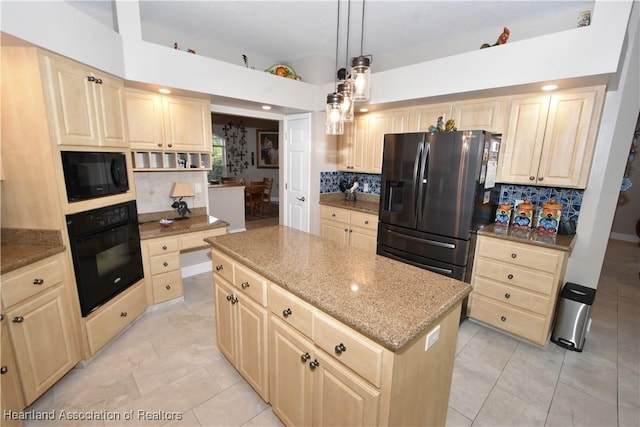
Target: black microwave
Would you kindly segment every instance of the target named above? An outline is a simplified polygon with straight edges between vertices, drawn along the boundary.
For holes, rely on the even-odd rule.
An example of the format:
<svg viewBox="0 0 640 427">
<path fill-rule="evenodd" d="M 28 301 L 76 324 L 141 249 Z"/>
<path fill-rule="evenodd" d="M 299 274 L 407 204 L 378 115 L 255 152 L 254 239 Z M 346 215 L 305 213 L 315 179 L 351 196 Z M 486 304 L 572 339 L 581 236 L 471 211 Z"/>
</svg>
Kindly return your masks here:
<svg viewBox="0 0 640 427">
<path fill-rule="evenodd" d="M 68 201 L 73 202 L 127 192 L 129 187 L 125 153 L 109 152 L 87 152 L 61 151 L 64 177 Z"/>
</svg>

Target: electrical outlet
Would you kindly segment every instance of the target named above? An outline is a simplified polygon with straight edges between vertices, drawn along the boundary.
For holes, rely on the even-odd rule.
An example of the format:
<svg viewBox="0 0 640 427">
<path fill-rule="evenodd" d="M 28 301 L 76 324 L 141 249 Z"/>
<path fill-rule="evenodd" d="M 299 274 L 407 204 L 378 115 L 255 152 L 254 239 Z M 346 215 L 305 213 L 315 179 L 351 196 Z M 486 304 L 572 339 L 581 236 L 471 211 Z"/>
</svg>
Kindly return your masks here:
<svg viewBox="0 0 640 427">
<path fill-rule="evenodd" d="M 200 183 L 195 183 L 195 192 L 197 193 L 201 193 L 202 191 L 202 184 Z"/>
<path fill-rule="evenodd" d="M 439 337 L 440 329 L 440 325 L 437 325 L 435 328 L 430 331 L 427 335 L 425 347 L 425 351 L 426 351 L 434 344 L 438 341 Z"/>
<path fill-rule="evenodd" d="M 368 192 L 369 190 L 369 184 L 365 182 L 363 185 L 363 192 Z"/>
</svg>

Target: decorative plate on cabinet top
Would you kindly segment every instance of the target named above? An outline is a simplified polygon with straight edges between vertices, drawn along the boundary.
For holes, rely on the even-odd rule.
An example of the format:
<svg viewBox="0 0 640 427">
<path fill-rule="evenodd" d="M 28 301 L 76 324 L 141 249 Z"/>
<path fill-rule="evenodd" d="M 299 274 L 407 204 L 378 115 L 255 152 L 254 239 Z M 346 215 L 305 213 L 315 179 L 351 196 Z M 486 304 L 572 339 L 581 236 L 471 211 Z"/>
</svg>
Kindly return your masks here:
<svg viewBox="0 0 640 427">
<path fill-rule="evenodd" d="M 266 72 L 283 77 L 290 78 L 296 80 L 301 80 L 301 77 L 296 74 L 292 67 L 284 64 L 275 64 L 264 71 Z"/>
<path fill-rule="evenodd" d="M 158 222 L 163 226 L 170 226 L 173 222 L 173 220 L 169 219 L 162 219 Z"/>
</svg>

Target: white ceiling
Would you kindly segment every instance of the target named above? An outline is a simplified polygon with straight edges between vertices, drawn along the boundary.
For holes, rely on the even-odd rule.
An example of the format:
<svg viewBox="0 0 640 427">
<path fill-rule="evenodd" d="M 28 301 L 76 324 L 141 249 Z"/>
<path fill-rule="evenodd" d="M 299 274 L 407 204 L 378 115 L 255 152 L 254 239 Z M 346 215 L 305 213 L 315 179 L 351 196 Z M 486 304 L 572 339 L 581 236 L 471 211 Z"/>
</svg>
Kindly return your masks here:
<svg viewBox="0 0 640 427">
<path fill-rule="evenodd" d="M 256 1 L 235 0 L 173 1 L 139 0 L 144 40 L 170 46 L 179 41 L 179 47 L 195 49 L 197 54 L 244 66 L 242 55 L 248 55 L 249 66 L 260 70 L 279 63 L 291 64 L 306 82 L 327 83 L 334 79 L 338 0 Z M 594 1 L 543 1 L 489 0 L 485 1 L 367 0 L 365 4 L 363 54 L 373 54 L 372 70 L 376 72 L 477 49 L 484 43 L 494 44 L 505 25 L 511 30 L 510 42 L 575 28 L 580 11 L 593 9 Z M 351 5 L 349 56 L 360 54 L 362 10 L 363 0 L 340 0 L 342 21 L 338 58 L 338 69 L 346 63 L 347 10 Z M 107 25 L 114 27 L 111 1 L 85 1 L 69 2 Z M 321 75 L 313 75 L 316 68 L 327 69 Z"/>
</svg>

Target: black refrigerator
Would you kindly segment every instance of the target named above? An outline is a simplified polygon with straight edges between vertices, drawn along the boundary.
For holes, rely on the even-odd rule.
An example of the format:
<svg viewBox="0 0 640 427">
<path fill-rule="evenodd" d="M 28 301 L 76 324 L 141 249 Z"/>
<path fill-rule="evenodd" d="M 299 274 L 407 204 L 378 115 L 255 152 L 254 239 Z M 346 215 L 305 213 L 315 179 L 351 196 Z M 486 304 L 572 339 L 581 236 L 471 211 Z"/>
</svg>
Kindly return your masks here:
<svg viewBox="0 0 640 427">
<path fill-rule="evenodd" d="M 454 131 L 450 132 L 385 134 L 384 143 L 377 248 L 378 254 L 406 262 L 425 269 L 468 282 L 470 281 L 476 230 L 491 223 L 499 200 L 499 193 L 494 183 L 500 142 L 500 136 L 484 131 Z"/>
</svg>

